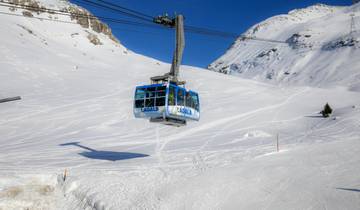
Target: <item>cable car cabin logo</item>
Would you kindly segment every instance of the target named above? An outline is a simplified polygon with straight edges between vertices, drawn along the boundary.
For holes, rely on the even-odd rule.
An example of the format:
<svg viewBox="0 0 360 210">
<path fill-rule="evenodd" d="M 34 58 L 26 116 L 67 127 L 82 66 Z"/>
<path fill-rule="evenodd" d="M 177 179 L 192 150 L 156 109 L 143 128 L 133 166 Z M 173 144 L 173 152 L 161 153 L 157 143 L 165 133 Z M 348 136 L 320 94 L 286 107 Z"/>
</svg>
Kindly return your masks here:
<svg viewBox="0 0 360 210">
<path fill-rule="evenodd" d="M 193 114 L 191 109 L 184 107 L 177 107 L 177 112 L 187 115 L 192 115 Z"/>
<path fill-rule="evenodd" d="M 155 112 L 159 111 L 159 108 L 157 107 L 145 107 L 140 109 L 142 110 L 140 111 L 145 112 Z"/>
</svg>

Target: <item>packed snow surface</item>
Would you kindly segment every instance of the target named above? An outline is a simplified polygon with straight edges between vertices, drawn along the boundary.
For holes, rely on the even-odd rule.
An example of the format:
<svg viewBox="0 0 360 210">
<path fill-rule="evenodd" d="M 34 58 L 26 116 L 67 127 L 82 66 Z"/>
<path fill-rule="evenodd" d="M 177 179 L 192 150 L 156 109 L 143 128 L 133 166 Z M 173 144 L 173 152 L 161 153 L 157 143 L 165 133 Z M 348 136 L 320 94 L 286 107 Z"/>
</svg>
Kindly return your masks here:
<svg viewBox="0 0 360 210">
<path fill-rule="evenodd" d="M 1 15 L 1 29 L 7 33 L 1 33 L 0 58 L 0 94 L 1 98 L 20 95 L 22 100 L 0 104 L 0 210 L 17 209 L 357 209 L 360 205 L 360 92 L 350 91 L 348 87 L 331 84 L 327 87 L 293 86 L 272 85 L 216 73 L 192 67 L 182 67 L 181 78 L 187 81 L 187 88 L 199 91 L 201 103 L 201 122 L 189 122 L 186 127 L 177 128 L 154 124 L 144 120 L 134 119 L 132 110 L 134 89 L 136 85 L 148 84 L 149 77 L 167 73 L 169 65 L 134 53 L 103 35 L 78 25 L 16 16 Z M 319 113 L 327 101 L 334 110 L 330 118 L 322 118 Z M 93 45 L 86 36 L 90 33 L 97 34 L 103 45 Z M 47 1 L 60 7 L 67 3 L 53 0 Z M 34 14 L 35 17 L 49 17 L 46 13 Z M 57 16 L 60 20 L 71 21 L 69 17 Z M 10 12 L 7 8 L 0 7 L 1 12 Z M 11 13 L 20 14 L 23 10 L 19 9 Z M 277 136 L 280 152 L 276 151 Z"/>
</svg>

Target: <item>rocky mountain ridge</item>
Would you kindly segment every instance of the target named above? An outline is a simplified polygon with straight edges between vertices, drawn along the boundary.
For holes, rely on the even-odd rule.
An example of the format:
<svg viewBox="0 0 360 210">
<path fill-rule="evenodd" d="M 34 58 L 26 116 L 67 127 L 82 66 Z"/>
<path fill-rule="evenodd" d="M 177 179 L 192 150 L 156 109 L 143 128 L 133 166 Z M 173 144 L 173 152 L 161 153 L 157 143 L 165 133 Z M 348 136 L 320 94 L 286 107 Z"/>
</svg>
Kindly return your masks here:
<svg viewBox="0 0 360 210">
<path fill-rule="evenodd" d="M 0 0 L 0 3 L 5 3 L 9 8 L 9 12 L 15 12 L 18 10 L 22 10 L 22 15 L 31 18 L 39 15 L 43 13 L 47 14 L 49 19 L 59 19 L 58 16 L 70 16 L 71 20 L 74 21 L 85 29 L 90 29 L 94 32 L 103 34 L 107 36 L 113 41 L 117 43 L 120 43 L 118 39 L 113 35 L 111 30 L 109 26 L 101 21 L 87 10 L 74 4 L 73 4 L 66 0 L 52 0 L 48 1 L 26 0 Z M 102 43 L 95 33 L 88 32 L 89 35 L 87 37 L 92 44 L 96 45 L 101 45 Z"/>
<path fill-rule="evenodd" d="M 360 61 L 356 58 L 360 56 L 360 35 L 359 31 L 360 27 L 360 3 L 346 7 L 326 6 L 328 5 L 319 4 L 303 9 L 294 10 L 285 15 L 281 15 L 270 18 L 252 27 L 242 35 L 272 40 L 282 41 L 282 43 L 255 41 L 241 38 L 237 39 L 228 51 L 222 56 L 208 66 L 209 70 L 215 71 L 226 74 L 278 84 L 290 84 L 320 86 L 328 86 L 339 85 L 348 87 L 353 90 L 360 90 L 360 75 L 359 73 Z M 355 22 L 353 31 L 350 31 L 351 21 Z"/>
</svg>

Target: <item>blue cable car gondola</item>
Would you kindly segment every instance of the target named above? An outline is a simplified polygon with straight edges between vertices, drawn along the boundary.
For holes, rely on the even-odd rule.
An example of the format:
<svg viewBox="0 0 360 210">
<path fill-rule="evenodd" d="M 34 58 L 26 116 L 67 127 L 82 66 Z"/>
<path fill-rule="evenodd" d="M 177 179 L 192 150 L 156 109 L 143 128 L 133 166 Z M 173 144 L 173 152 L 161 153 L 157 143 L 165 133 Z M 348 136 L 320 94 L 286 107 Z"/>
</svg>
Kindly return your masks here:
<svg viewBox="0 0 360 210">
<path fill-rule="evenodd" d="M 149 118 L 151 122 L 157 122 L 162 123 L 168 125 L 178 126 L 185 125 L 187 120 L 193 120 L 198 121 L 200 118 L 200 110 L 199 97 L 197 93 L 172 83 L 163 84 L 156 84 L 141 86 L 136 87 L 135 95 L 134 110 L 134 114 L 136 118 Z"/>
<path fill-rule="evenodd" d="M 193 91 L 184 89 L 185 81 L 178 81 L 179 70 L 185 43 L 184 36 L 183 16 L 179 15 L 172 19 L 167 16 L 160 16 L 154 19 L 154 22 L 169 27 L 176 27 L 176 47 L 170 72 L 162 76 L 156 76 L 151 78 L 151 85 L 140 86 L 136 87 L 134 103 L 134 114 L 136 118 L 149 118 L 151 122 L 163 123 L 163 124 L 175 126 L 181 126 L 186 125 L 187 120 L 193 120 L 198 121 L 200 118 L 200 108 L 199 97 L 197 93 Z"/>
</svg>

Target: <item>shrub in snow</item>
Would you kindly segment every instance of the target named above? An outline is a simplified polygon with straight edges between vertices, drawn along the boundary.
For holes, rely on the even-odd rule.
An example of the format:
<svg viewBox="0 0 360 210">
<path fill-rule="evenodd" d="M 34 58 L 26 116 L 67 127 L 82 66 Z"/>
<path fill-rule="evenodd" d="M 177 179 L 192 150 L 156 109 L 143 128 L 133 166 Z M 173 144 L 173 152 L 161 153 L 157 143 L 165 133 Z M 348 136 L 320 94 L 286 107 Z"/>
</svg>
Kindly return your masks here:
<svg viewBox="0 0 360 210">
<path fill-rule="evenodd" d="M 332 108 L 330 107 L 328 103 L 325 104 L 327 105 L 325 105 L 323 110 L 320 112 L 324 118 L 330 117 L 329 116 L 332 112 Z"/>
</svg>

